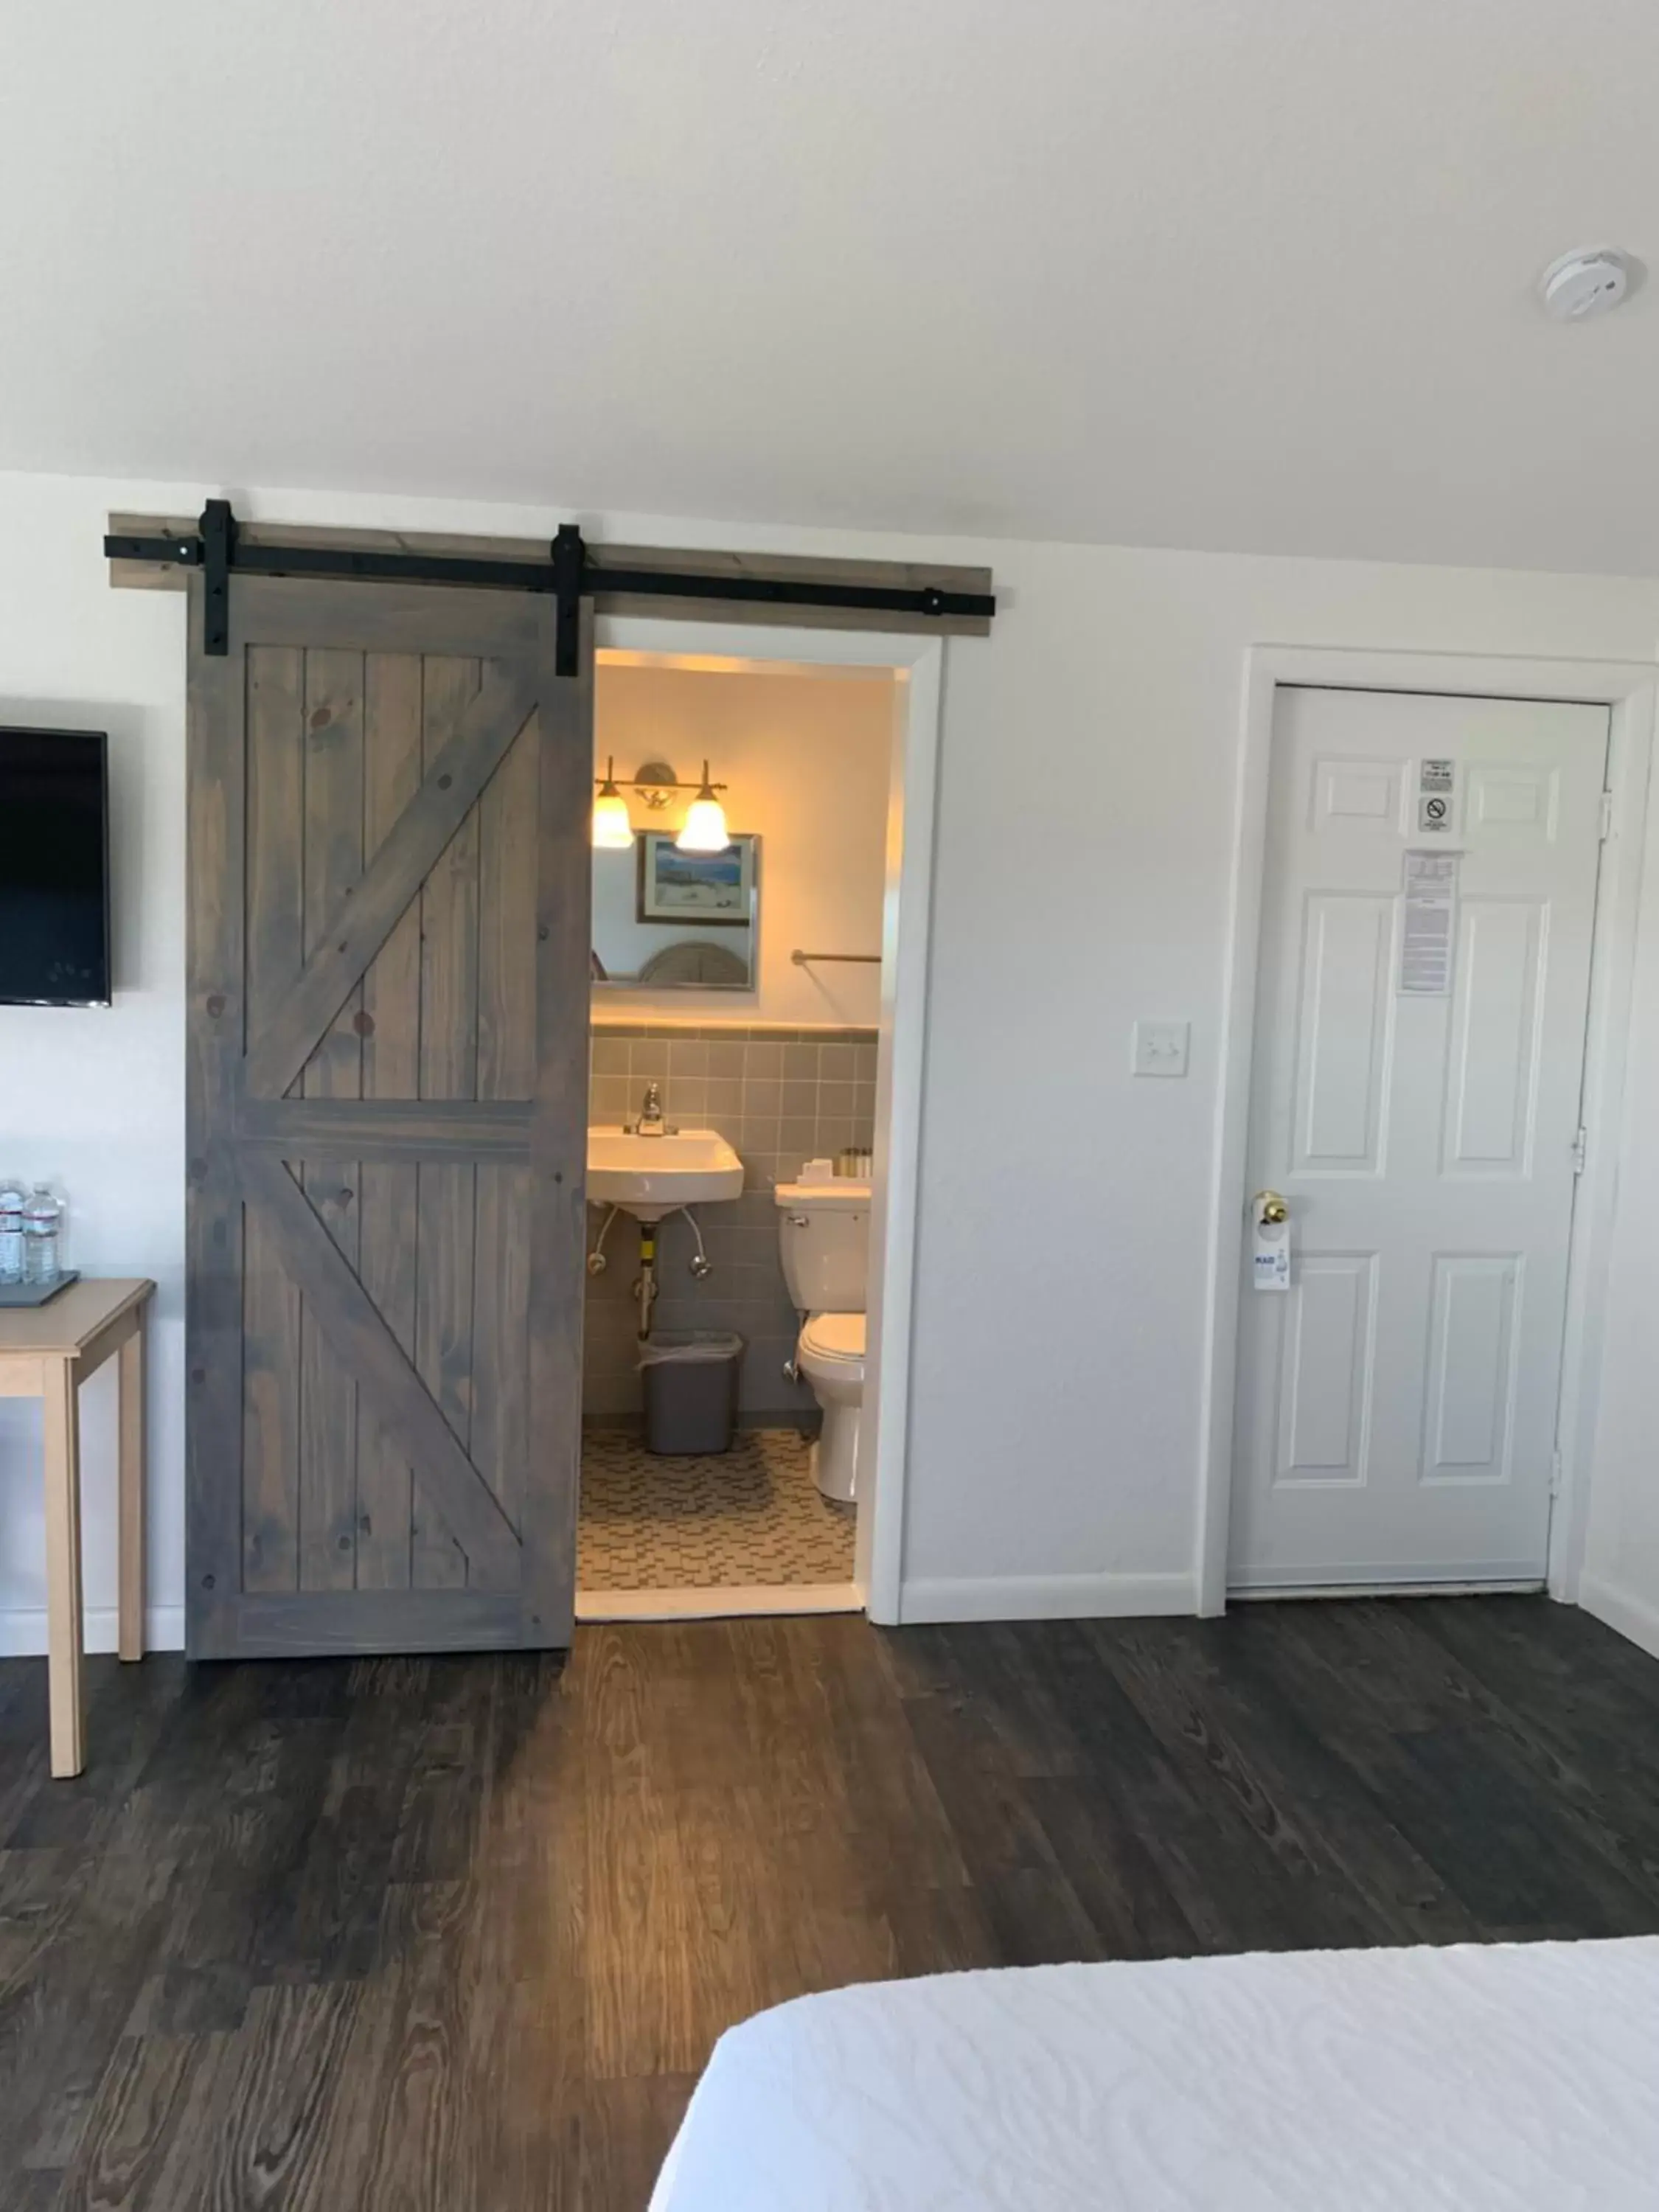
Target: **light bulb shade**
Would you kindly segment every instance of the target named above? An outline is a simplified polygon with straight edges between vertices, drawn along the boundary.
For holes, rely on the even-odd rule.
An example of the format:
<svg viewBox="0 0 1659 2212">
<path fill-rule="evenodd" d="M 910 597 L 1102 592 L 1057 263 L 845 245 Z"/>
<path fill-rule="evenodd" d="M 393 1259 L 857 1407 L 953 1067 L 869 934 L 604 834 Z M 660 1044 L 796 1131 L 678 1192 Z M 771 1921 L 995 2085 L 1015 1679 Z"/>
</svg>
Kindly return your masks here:
<svg viewBox="0 0 1659 2212">
<path fill-rule="evenodd" d="M 627 800 L 617 791 L 602 791 L 595 799 L 592 813 L 592 845 L 596 850 L 625 850 L 631 848 L 634 836 Z"/>
<path fill-rule="evenodd" d="M 689 853 L 717 854 L 727 850 L 732 841 L 721 803 L 706 788 L 690 804 L 684 824 L 674 841 L 678 850 Z"/>
</svg>

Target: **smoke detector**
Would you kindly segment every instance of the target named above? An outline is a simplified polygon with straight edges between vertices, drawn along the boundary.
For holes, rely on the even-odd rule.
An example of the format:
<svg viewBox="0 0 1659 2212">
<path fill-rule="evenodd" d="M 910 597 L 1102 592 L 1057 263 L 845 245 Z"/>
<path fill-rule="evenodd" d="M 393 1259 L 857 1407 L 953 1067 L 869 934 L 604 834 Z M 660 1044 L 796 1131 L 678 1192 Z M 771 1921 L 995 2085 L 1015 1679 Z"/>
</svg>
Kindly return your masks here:
<svg viewBox="0 0 1659 2212">
<path fill-rule="evenodd" d="M 1539 276 L 1537 290 L 1547 314 L 1557 322 L 1577 322 L 1604 314 L 1621 303 L 1639 277 L 1640 265 L 1629 255 L 1611 246 L 1595 246 L 1573 250 L 1555 259 Z"/>
</svg>

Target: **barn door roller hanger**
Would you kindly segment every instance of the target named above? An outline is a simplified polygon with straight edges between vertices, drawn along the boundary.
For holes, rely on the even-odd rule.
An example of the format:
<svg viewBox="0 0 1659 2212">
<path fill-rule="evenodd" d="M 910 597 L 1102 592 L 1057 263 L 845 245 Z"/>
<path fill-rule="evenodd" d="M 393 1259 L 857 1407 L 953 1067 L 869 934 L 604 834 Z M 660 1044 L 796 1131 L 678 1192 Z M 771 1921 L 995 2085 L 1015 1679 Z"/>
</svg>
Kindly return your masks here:
<svg viewBox="0 0 1659 2212">
<path fill-rule="evenodd" d="M 544 562 L 422 552 L 250 543 L 242 538 L 229 501 L 209 500 L 195 535 L 141 536 L 110 534 L 104 540 L 106 557 L 203 569 L 205 576 L 204 652 L 219 658 L 228 653 L 230 579 L 245 574 L 455 586 L 552 594 L 557 602 L 556 672 L 574 677 L 579 666 L 580 606 L 583 596 L 640 596 L 903 615 L 926 619 L 954 617 L 988 620 L 995 612 L 995 596 L 924 583 L 910 586 L 738 573 L 711 574 L 595 562 L 577 524 L 560 525 Z"/>
</svg>

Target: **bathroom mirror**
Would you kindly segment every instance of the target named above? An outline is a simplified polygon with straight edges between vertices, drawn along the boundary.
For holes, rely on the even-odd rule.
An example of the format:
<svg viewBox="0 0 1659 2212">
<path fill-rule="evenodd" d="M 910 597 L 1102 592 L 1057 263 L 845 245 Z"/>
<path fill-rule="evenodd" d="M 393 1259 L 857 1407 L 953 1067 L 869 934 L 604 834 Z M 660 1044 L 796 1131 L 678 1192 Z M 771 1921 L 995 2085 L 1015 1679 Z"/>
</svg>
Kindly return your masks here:
<svg viewBox="0 0 1659 2212">
<path fill-rule="evenodd" d="M 625 850 L 596 850 L 592 856 L 592 981 L 597 989 L 657 993 L 666 989 L 753 991 L 759 899 L 759 837 L 735 835 L 723 854 L 690 854 L 678 851 L 671 832 L 645 831 Z"/>
</svg>

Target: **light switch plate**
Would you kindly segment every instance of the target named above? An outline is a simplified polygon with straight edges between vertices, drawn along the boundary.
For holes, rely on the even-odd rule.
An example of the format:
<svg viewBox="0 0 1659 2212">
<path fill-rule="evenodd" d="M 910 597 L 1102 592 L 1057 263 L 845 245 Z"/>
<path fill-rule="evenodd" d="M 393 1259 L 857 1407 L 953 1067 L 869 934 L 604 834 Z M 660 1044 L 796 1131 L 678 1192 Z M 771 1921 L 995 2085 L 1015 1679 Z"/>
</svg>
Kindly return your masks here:
<svg viewBox="0 0 1659 2212">
<path fill-rule="evenodd" d="M 1190 1025 L 1187 1021 L 1137 1020 L 1133 1031 L 1131 1064 L 1135 1077 L 1183 1078 L 1188 1073 Z"/>
</svg>

